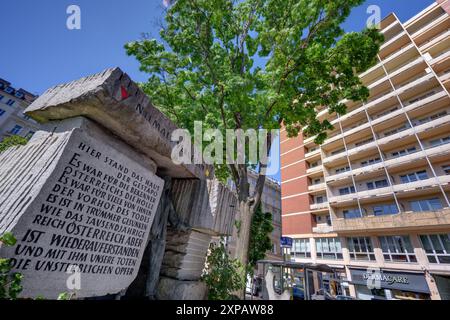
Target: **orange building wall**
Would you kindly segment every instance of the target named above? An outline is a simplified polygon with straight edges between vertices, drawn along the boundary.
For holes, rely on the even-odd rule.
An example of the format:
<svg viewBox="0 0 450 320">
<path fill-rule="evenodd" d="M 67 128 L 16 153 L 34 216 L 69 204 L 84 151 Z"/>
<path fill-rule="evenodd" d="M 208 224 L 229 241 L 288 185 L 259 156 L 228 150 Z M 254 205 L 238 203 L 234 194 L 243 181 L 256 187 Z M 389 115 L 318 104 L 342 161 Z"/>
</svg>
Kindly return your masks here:
<svg viewBox="0 0 450 320">
<path fill-rule="evenodd" d="M 312 216 L 309 212 L 310 208 L 310 198 L 308 191 L 309 180 L 306 176 L 307 165 L 304 160 L 306 151 L 303 145 L 303 137 L 300 135 L 294 138 L 288 138 L 286 131 L 280 132 L 281 175 L 282 187 L 281 185 L 282 201 L 282 231 L 283 235 L 308 234 L 312 233 L 312 229 L 314 226 L 314 220 Z"/>
</svg>

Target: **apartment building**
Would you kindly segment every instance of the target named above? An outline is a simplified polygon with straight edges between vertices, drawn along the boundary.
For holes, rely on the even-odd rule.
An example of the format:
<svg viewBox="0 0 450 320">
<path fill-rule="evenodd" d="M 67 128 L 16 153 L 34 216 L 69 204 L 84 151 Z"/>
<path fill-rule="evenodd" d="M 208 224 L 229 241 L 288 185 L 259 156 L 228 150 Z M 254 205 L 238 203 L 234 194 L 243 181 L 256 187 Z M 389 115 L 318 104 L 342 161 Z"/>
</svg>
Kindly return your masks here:
<svg viewBox="0 0 450 320">
<path fill-rule="evenodd" d="M 295 238 L 290 257 L 295 261 L 326 264 L 336 269 L 336 275 L 319 274 L 314 282 L 319 286 L 327 286 L 332 278 L 338 281 L 342 293 L 362 299 L 450 299 L 450 39 L 450 1 L 437 1 L 404 23 L 393 13 L 382 20 L 380 28 L 386 39 L 378 55 L 378 63 L 360 75 L 361 80 L 370 90 L 370 98 L 365 102 L 344 101 L 347 105 L 347 113 L 343 115 L 329 114 L 326 108 L 318 109 L 318 119 L 328 119 L 335 127 L 323 145 L 316 145 L 313 137 L 288 138 L 285 130 L 281 132 L 282 217 L 283 235 Z M 375 286 L 368 286 L 368 280 L 378 280 Z"/>
<path fill-rule="evenodd" d="M 16 89 L 12 87 L 10 82 L 0 78 L 0 141 L 7 136 L 17 135 L 29 138 L 34 134 L 39 127 L 38 123 L 23 113 L 26 107 L 32 103 L 37 97 L 34 95 L 23 89 Z"/>
</svg>

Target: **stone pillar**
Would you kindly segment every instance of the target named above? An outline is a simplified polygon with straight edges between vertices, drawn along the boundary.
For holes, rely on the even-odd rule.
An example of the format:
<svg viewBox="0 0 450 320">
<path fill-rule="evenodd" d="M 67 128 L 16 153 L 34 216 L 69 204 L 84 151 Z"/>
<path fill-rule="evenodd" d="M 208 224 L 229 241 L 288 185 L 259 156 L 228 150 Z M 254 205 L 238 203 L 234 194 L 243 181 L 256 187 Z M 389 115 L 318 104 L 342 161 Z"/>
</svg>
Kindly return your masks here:
<svg viewBox="0 0 450 320">
<path fill-rule="evenodd" d="M 235 209 L 237 200 L 232 192 L 224 185 L 220 183 L 216 179 L 200 180 L 193 180 L 180 179 L 174 180 L 171 192 L 175 215 L 168 230 L 165 251 L 157 293 L 157 299 L 203 299 L 207 294 L 205 285 L 200 280 L 205 264 L 207 254 L 212 237 L 231 234 L 233 227 Z"/>
</svg>

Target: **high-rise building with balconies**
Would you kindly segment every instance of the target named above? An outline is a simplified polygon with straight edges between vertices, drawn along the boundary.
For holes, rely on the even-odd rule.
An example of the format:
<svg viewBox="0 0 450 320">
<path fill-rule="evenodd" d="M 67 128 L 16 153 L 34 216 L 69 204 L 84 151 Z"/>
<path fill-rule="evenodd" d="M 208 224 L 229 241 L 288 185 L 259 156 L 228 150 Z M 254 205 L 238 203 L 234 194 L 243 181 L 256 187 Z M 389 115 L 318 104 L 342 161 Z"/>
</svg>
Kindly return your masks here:
<svg viewBox="0 0 450 320">
<path fill-rule="evenodd" d="M 291 256 L 294 261 L 326 264 L 335 268 L 338 276 L 320 274 L 313 280 L 317 287 L 328 287 L 335 279 L 340 292 L 362 299 L 450 299 L 450 28 L 449 1 L 437 1 L 406 22 L 401 22 L 393 12 L 379 24 L 385 40 L 379 51 L 377 64 L 359 76 L 370 91 L 370 98 L 364 102 L 345 101 L 348 112 L 343 115 L 329 114 L 326 108 L 318 110 L 318 119 L 328 119 L 334 127 L 323 145 L 316 145 L 313 138 L 288 138 L 286 131 L 281 132 L 282 213 L 283 235 L 294 238 Z M 375 287 L 367 285 L 367 280 L 376 279 Z"/>
</svg>

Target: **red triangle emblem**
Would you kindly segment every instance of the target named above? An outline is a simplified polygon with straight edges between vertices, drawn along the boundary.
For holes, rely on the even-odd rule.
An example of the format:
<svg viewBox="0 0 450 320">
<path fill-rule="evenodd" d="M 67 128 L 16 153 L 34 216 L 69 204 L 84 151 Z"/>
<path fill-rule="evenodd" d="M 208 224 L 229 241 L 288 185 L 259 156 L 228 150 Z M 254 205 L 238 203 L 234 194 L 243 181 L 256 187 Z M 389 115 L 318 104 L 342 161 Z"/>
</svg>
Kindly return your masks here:
<svg viewBox="0 0 450 320">
<path fill-rule="evenodd" d="M 122 100 L 124 100 L 128 98 L 129 96 L 129 95 L 126 89 L 122 86 L 121 87 L 121 92 Z"/>
</svg>

